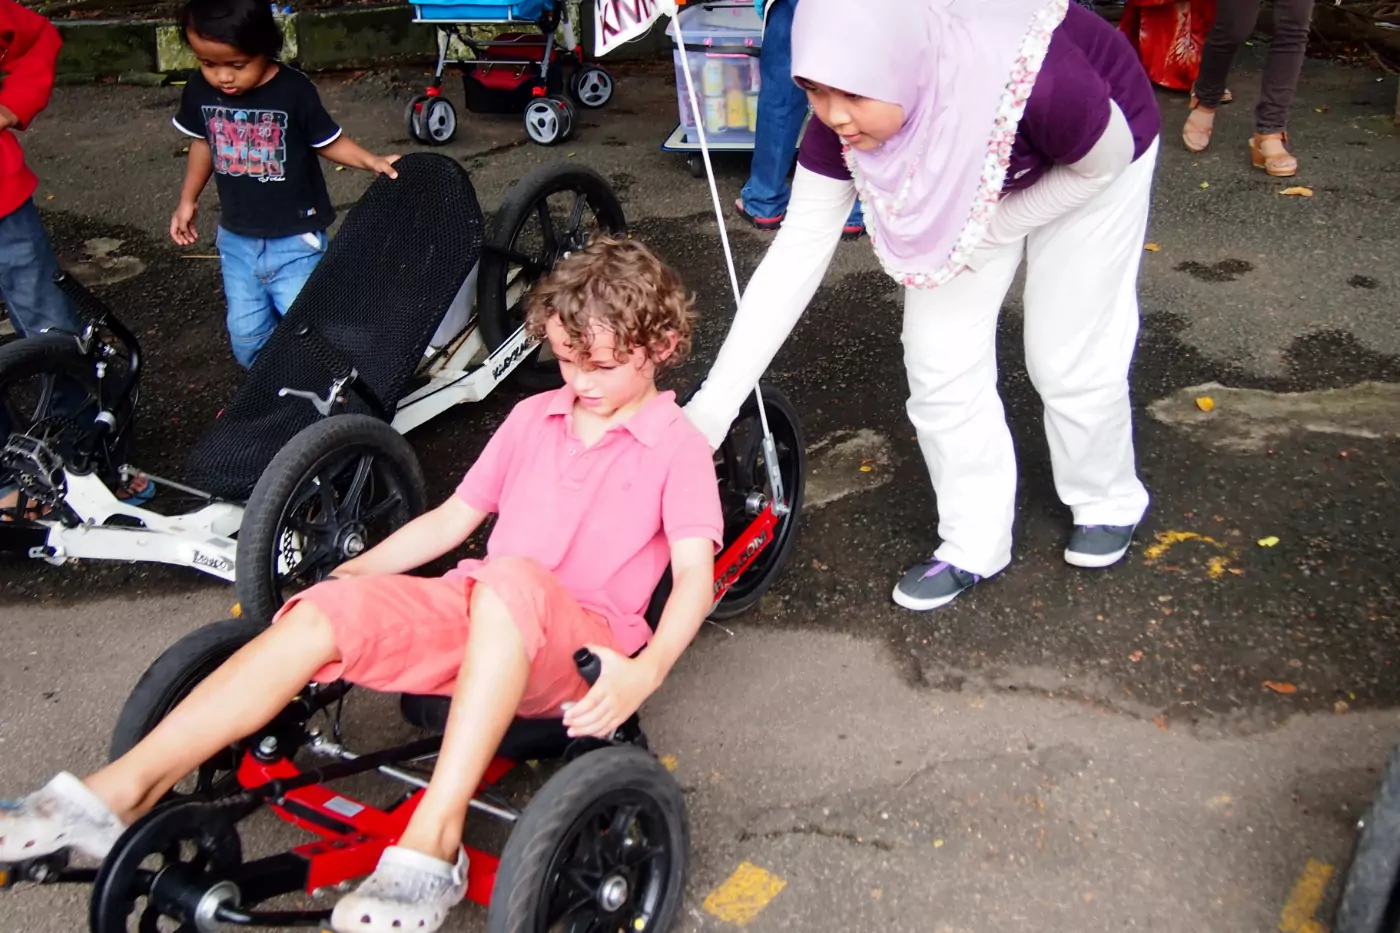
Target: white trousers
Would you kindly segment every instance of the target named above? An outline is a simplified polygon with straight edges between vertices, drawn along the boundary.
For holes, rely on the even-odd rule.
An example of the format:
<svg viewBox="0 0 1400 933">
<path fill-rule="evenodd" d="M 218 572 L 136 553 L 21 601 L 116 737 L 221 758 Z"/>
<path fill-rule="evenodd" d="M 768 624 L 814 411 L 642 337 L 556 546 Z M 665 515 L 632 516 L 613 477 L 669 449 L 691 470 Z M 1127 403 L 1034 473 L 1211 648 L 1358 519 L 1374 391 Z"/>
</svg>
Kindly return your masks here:
<svg viewBox="0 0 1400 933">
<path fill-rule="evenodd" d="M 1144 242 L 1157 149 L 1156 143 L 1095 199 L 1072 212 L 1032 231 L 1026 239 L 993 251 L 977 272 L 966 271 L 936 289 L 906 289 L 902 341 L 910 391 L 907 408 L 932 480 L 939 515 L 937 559 L 985 577 L 1010 564 L 1017 474 L 1012 441 L 998 393 L 995 345 L 997 316 L 1024 254 L 1027 264 L 1024 304 L 1024 343 L 1028 374 L 1044 404 L 1044 422 L 1057 494 L 1072 511 L 1074 524 L 1129 525 L 1138 522 L 1147 508 L 1148 494 L 1136 474 L 1128 380 L 1138 329 L 1137 279 Z"/>
</svg>

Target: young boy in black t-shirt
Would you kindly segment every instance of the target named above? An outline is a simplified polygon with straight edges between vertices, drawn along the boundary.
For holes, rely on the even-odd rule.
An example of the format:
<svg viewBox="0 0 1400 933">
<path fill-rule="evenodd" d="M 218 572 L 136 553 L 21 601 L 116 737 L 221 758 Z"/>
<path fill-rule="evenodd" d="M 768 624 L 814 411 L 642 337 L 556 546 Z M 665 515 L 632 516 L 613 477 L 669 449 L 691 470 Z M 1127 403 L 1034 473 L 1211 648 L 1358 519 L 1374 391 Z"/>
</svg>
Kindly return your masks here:
<svg viewBox="0 0 1400 933">
<path fill-rule="evenodd" d="M 398 156 L 374 156 L 348 138 L 324 108 L 309 77 L 277 60 L 283 39 L 266 0 L 188 0 L 178 20 L 185 38 L 200 64 L 200 71 L 188 80 L 174 126 L 194 139 L 179 205 L 171 220 L 170 233 L 176 244 L 190 245 L 199 237 L 194 226 L 199 196 L 213 174 L 223 213 L 217 236 L 228 308 L 227 323 L 235 358 L 248 369 L 327 248 L 325 231 L 335 218 L 317 155 L 343 165 L 397 177 L 392 167 Z"/>
</svg>

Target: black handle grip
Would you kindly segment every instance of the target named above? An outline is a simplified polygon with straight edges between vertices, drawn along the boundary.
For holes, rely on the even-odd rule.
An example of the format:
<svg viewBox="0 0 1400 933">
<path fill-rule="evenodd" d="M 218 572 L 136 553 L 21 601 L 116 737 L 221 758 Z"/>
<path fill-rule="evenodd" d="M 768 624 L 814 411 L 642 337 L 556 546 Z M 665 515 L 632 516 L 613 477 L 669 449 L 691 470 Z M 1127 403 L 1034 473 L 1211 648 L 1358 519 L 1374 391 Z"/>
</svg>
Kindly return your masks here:
<svg viewBox="0 0 1400 933">
<path fill-rule="evenodd" d="M 602 667 L 601 659 L 586 648 L 579 648 L 572 657 L 581 677 L 590 687 L 594 685 L 601 673 Z"/>
<path fill-rule="evenodd" d="M 111 315 L 110 309 L 74 277 L 62 270 L 54 273 L 54 282 L 59 288 L 72 302 L 77 309 L 94 324 L 103 325 Z"/>
</svg>

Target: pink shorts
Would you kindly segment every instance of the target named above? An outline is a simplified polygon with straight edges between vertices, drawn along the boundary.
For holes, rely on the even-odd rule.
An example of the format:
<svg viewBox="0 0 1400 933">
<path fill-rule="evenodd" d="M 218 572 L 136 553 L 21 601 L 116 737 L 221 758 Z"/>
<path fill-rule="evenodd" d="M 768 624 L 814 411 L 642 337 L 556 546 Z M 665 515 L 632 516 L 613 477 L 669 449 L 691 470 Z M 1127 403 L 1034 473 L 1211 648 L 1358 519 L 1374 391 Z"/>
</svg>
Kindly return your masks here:
<svg viewBox="0 0 1400 933">
<path fill-rule="evenodd" d="M 456 578 L 425 578 L 399 575 L 327 580 L 288 600 L 273 622 L 300 602 L 310 602 L 326 616 L 333 627 L 342 660 L 323 666 L 311 680 L 323 683 L 342 679 L 377 692 L 452 695 L 470 630 L 469 606 L 474 585 L 489 586 L 503 603 L 521 633 L 530 662 L 530 672 L 518 716 L 545 718 L 562 716 L 561 704 L 580 700 L 588 690 L 571 659 L 577 649 L 589 644 L 617 648 L 607 619 L 580 606 L 544 566 L 528 558 L 493 559 Z"/>
</svg>

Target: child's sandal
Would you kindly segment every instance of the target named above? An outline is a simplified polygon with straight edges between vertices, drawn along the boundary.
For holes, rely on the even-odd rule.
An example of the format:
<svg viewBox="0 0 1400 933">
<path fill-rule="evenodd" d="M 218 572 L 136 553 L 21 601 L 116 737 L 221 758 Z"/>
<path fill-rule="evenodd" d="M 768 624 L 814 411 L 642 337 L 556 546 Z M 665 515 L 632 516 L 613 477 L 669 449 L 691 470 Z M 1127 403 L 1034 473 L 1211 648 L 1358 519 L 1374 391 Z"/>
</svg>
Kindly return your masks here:
<svg viewBox="0 0 1400 933">
<path fill-rule="evenodd" d="M 43 788 L 16 802 L 0 805 L 0 862 L 15 862 L 50 854 L 65 849 L 72 849 L 98 860 L 104 859 L 125 828 L 100 799 L 71 773 L 61 772 Z"/>
<path fill-rule="evenodd" d="M 376 869 L 357 889 L 340 900 L 332 911 L 331 926 L 336 933 L 433 933 L 443 925 L 449 910 L 466 895 L 468 861 L 465 851 L 460 851 L 456 864 L 450 864 L 426 854 L 399 846 L 390 846 L 383 851 Z"/>
</svg>

